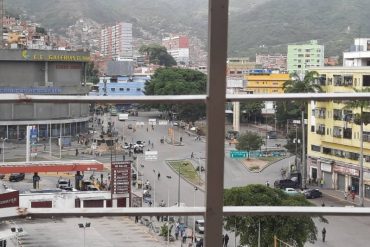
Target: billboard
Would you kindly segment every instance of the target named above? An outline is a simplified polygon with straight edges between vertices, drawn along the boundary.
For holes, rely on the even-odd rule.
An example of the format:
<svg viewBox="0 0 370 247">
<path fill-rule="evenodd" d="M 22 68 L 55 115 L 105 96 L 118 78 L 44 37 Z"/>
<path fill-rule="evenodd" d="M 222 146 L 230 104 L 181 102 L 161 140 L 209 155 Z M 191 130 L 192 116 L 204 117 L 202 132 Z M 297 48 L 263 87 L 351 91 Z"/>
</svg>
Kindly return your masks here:
<svg viewBox="0 0 370 247">
<path fill-rule="evenodd" d="M 17 207 L 19 207 L 19 191 L 11 191 L 13 192 L 1 193 L 0 196 L 0 208 Z"/>
<path fill-rule="evenodd" d="M 111 175 L 112 173 L 111 181 L 112 185 L 111 188 L 112 198 L 130 197 L 131 191 L 131 161 L 112 161 L 111 164 Z"/>
<path fill-rule="evenodd" d="M 242 88 L 244 87 L 244 83 L 243 79 L 231 78 L 227 78 L 227 88 Z"/>
</svg>

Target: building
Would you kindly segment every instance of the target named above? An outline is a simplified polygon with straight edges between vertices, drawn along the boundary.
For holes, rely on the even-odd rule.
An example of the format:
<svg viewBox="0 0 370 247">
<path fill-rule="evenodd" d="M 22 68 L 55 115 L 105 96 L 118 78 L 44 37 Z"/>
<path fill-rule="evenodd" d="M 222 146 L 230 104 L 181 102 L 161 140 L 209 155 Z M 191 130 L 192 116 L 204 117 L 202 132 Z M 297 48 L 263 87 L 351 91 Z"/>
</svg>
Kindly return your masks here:
<svg viewBox="0 0 370 247">
<path fill-rule="evenodd" d="M 101 29 L 100 47 L 100 51 L 102 56 L 107 56 L 115 58 L 120 58 L 118 57 L 127 58 L 133 58 L 133 47 L 132 28 L 132 24 L 130 23 L 121 22 L 113 26 L 107 27 L 102 30 Z"/>
<path fill-rule="evenodd" d="M 263 69 L 270 69 L 279 70 L 282 72 L 287 71 L 287 55 L 279 54 L 269 55 L 271 54 L 256 54 L 256 64 L 260 65 Z"/>
<path fill-rule="evenodd" d="M 328 56 L 330 57 L 326 57 L 324 60 L 324 66 L 338 66 L 339 64 L 339 56 Z"/>
<path fill-rule="evenodd" d="M 137 75 L 139 76 L 110 76 L 100 77 L 100 80 L 96 87 L 98 87 L 97 92 L 90 93 L 90 95 L 111 96 L 144 96 L 145 83 L 151 78 L 148 76 L 143 76 Z"/>
<path fill-rule="evenodd" d="M 271 71 L 267 70 L 252 70 L 249 75 L 245 75 L 244 78 L 246 82 L 245 91 L 246 91 L 251 94 L 268 93 L 284 93 L 283 85 L 286 81 L 290 80 L 290 78 L 289 74 L 272 73 Z"/>
<path fill-rule="evenodd" d="M 303 76 L 307 71 L 312 70 L 317 67 L 324 67 L 324 46 L 318 44 L 317 40 L 311 40 L 308 44 L 294 45 L 288 45 L 287 64 L 289 74 L 290 73 L 296 73 Z"/>
<path fill-rule="evenodd" d="M 356 38 L 353 45 L 351 45 L 350 50 L 347 52 L 343 52 L 343 66 L 350 67 L 366 66 L 370 66 L 370 38 Z"/>
<path fill-rule="evenodd" d="M 0 94 L 9 94 L 62 95 L 86 95 L 88 92 L 88 88 L 84 86 L 85 79 L 84 72 L 88 61 L 90 60 L 89 53 L 83 52 L 69 52 L 65 51 L 4 49 L 6 50 L 0 50 Z M 39 138 L 56 137 L 61 135 L 66 136 L 74 136 L 87 130 L 89 117 L 89 104 L 71 103 L 54 104 L 52 103 L 32 103 L 28 104 L 8 103 L 0 104 L 0 137 L 11 139 L 24 139 L 26 136 L 26 126 L 31 125 L 36 126 Z"/>
<path fill-rule="evenodd" d="M 166 48 L 168 53 L 175 59 L 179 66 L 180 65 L 188 65 L 189 63 L 189 39 L 188 37 L 183 35 L 178 35 L 180 36 L 175 36 L 167 37 L 162 39 L 162 45 Z"/>
<path fill-rule="evenodd" d="M 354 186 L 358 192 L 360 170 L 359 165 L 360 141 L 360 125 L 355 124 L 354 119 L 355 114 L 359 113 L 360 109 L 343 109 L 344 105 L 342 101 L 316 102 L 309 103 L 308 114 L 308 118 L 307 173 L 311 179 L 324 179 L 324 187 L 342 190 L 347 190 L 348 186 Z M 314 68 L 320 75 L 319 82 L 325 91 L 329 93 L 353 92 L 353 88 L 360 89 L 370 86 L 370 68 L 364 67 L 323 67 L 325 68 Z M 365 196 L 370 198 L 370 126 L 364 126 L 364 134 L 363 138 L 364 150 L 364 166 Z M 370 111 L 369 109 L 364 109 L 364 112 Z"/>
<path fill-rule="evenodd" d="M 246 74 L 248 74 L 248 71 L 256 68 L 256 63 L 250 61 L 249 57 L 231 57 L 227 59 L 227 76 L 236 77 L 242 77 Z"/>
</svg>

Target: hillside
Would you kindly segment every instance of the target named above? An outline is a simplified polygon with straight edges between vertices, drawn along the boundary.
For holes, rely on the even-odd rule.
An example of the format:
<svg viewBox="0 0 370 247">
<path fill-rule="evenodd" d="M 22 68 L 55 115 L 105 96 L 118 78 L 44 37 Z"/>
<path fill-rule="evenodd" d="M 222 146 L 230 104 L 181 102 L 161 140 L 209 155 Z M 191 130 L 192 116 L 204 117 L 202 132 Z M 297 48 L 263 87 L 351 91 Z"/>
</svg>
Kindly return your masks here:
<svg viewBox="0 0 370 247">
<path fill-rule="evenodd" d="M 326 45 L 326 55 L 336 55 L 348 48 L 354 38 L 360 36 L 370 36 L 370 23 L 367 18 L 370 8 L 367 0 L 241 0 L 230 0 L 229 56 L 253 55 L 257 52 L 286 52 L 286 44 L 305 42 L 311 39 L 318 39 L 321 43 Z M 103 24 L 109 25 L 119 21 L 133 22 L 136 29 L 135 35 L 140 35 L 139 28 L 160 37 L 161 34 L 181 32 L 195 35 L 206 42 L 207 34 L 207 0 L 193 0 L 189 1 L 177 0 L 68 0 L 61 1 L 57 0 L 13 0 L 7 2 L 7 8 L 14 13 L 20 13 L 24 11 L 36 21 L 46 27 L 51 28 L 58 32 L 63 32 L 65 27 L 74 23 L 79 18 L 89 18 Z"/>
</svg>

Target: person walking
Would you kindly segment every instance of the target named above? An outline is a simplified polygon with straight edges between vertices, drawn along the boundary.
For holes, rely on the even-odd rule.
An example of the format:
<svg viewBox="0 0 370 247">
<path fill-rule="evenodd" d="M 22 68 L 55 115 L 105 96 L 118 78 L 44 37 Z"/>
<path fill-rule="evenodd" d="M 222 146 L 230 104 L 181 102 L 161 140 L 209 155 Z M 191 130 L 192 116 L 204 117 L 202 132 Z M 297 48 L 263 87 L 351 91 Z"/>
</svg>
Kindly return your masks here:
<svg viewBox="0 0 370 247">
<path fill-rule="evenodd" d="M 224 247 L 227 247 L 228 245 L 229 237 L 227 233 L 226 232 L 224 239 Z"/>
<path fill-rule="evenodd" d="M 75 155 L 78 156 L 79 152 L 77 148 L 76 151 Z"/>
<path fill-rule="evenodd" d="M 191 155 L 191 159 L 195 158 L 194 157 L 194 153 L 192 151 Z"/>
<path fill-rule="evenodd" d="M 158 181 L 160 178 L 160 173 L 158 171 Z"/>
<path fill-rule="evenodd" d="M 326 231 L 325 226 L 322 230 L 322 241 L 325 242 L 326 235 Z"/>
</svg>

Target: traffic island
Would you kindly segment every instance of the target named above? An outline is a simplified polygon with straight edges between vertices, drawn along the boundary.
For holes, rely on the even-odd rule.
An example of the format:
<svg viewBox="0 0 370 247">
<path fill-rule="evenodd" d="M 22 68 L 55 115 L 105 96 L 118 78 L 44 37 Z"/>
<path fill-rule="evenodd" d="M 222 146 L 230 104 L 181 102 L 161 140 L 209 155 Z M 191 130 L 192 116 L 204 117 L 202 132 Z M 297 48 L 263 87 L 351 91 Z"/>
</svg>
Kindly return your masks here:
<svg viewBox="0 0 370 247">
<path fill-rule="evenodd" d="M 184 179 L 188 182 L 196 186 L 200 186 L 200 187 L 204 185 L 204 182 L 199 175 L 199 172 L 195 170 L 198 165 L 194 164 L 193 163 L 192 161 L 185 159 L 181 160 L 167 160 L 166 162 L 172 170 L 178 174 Z"/>
</svg>

